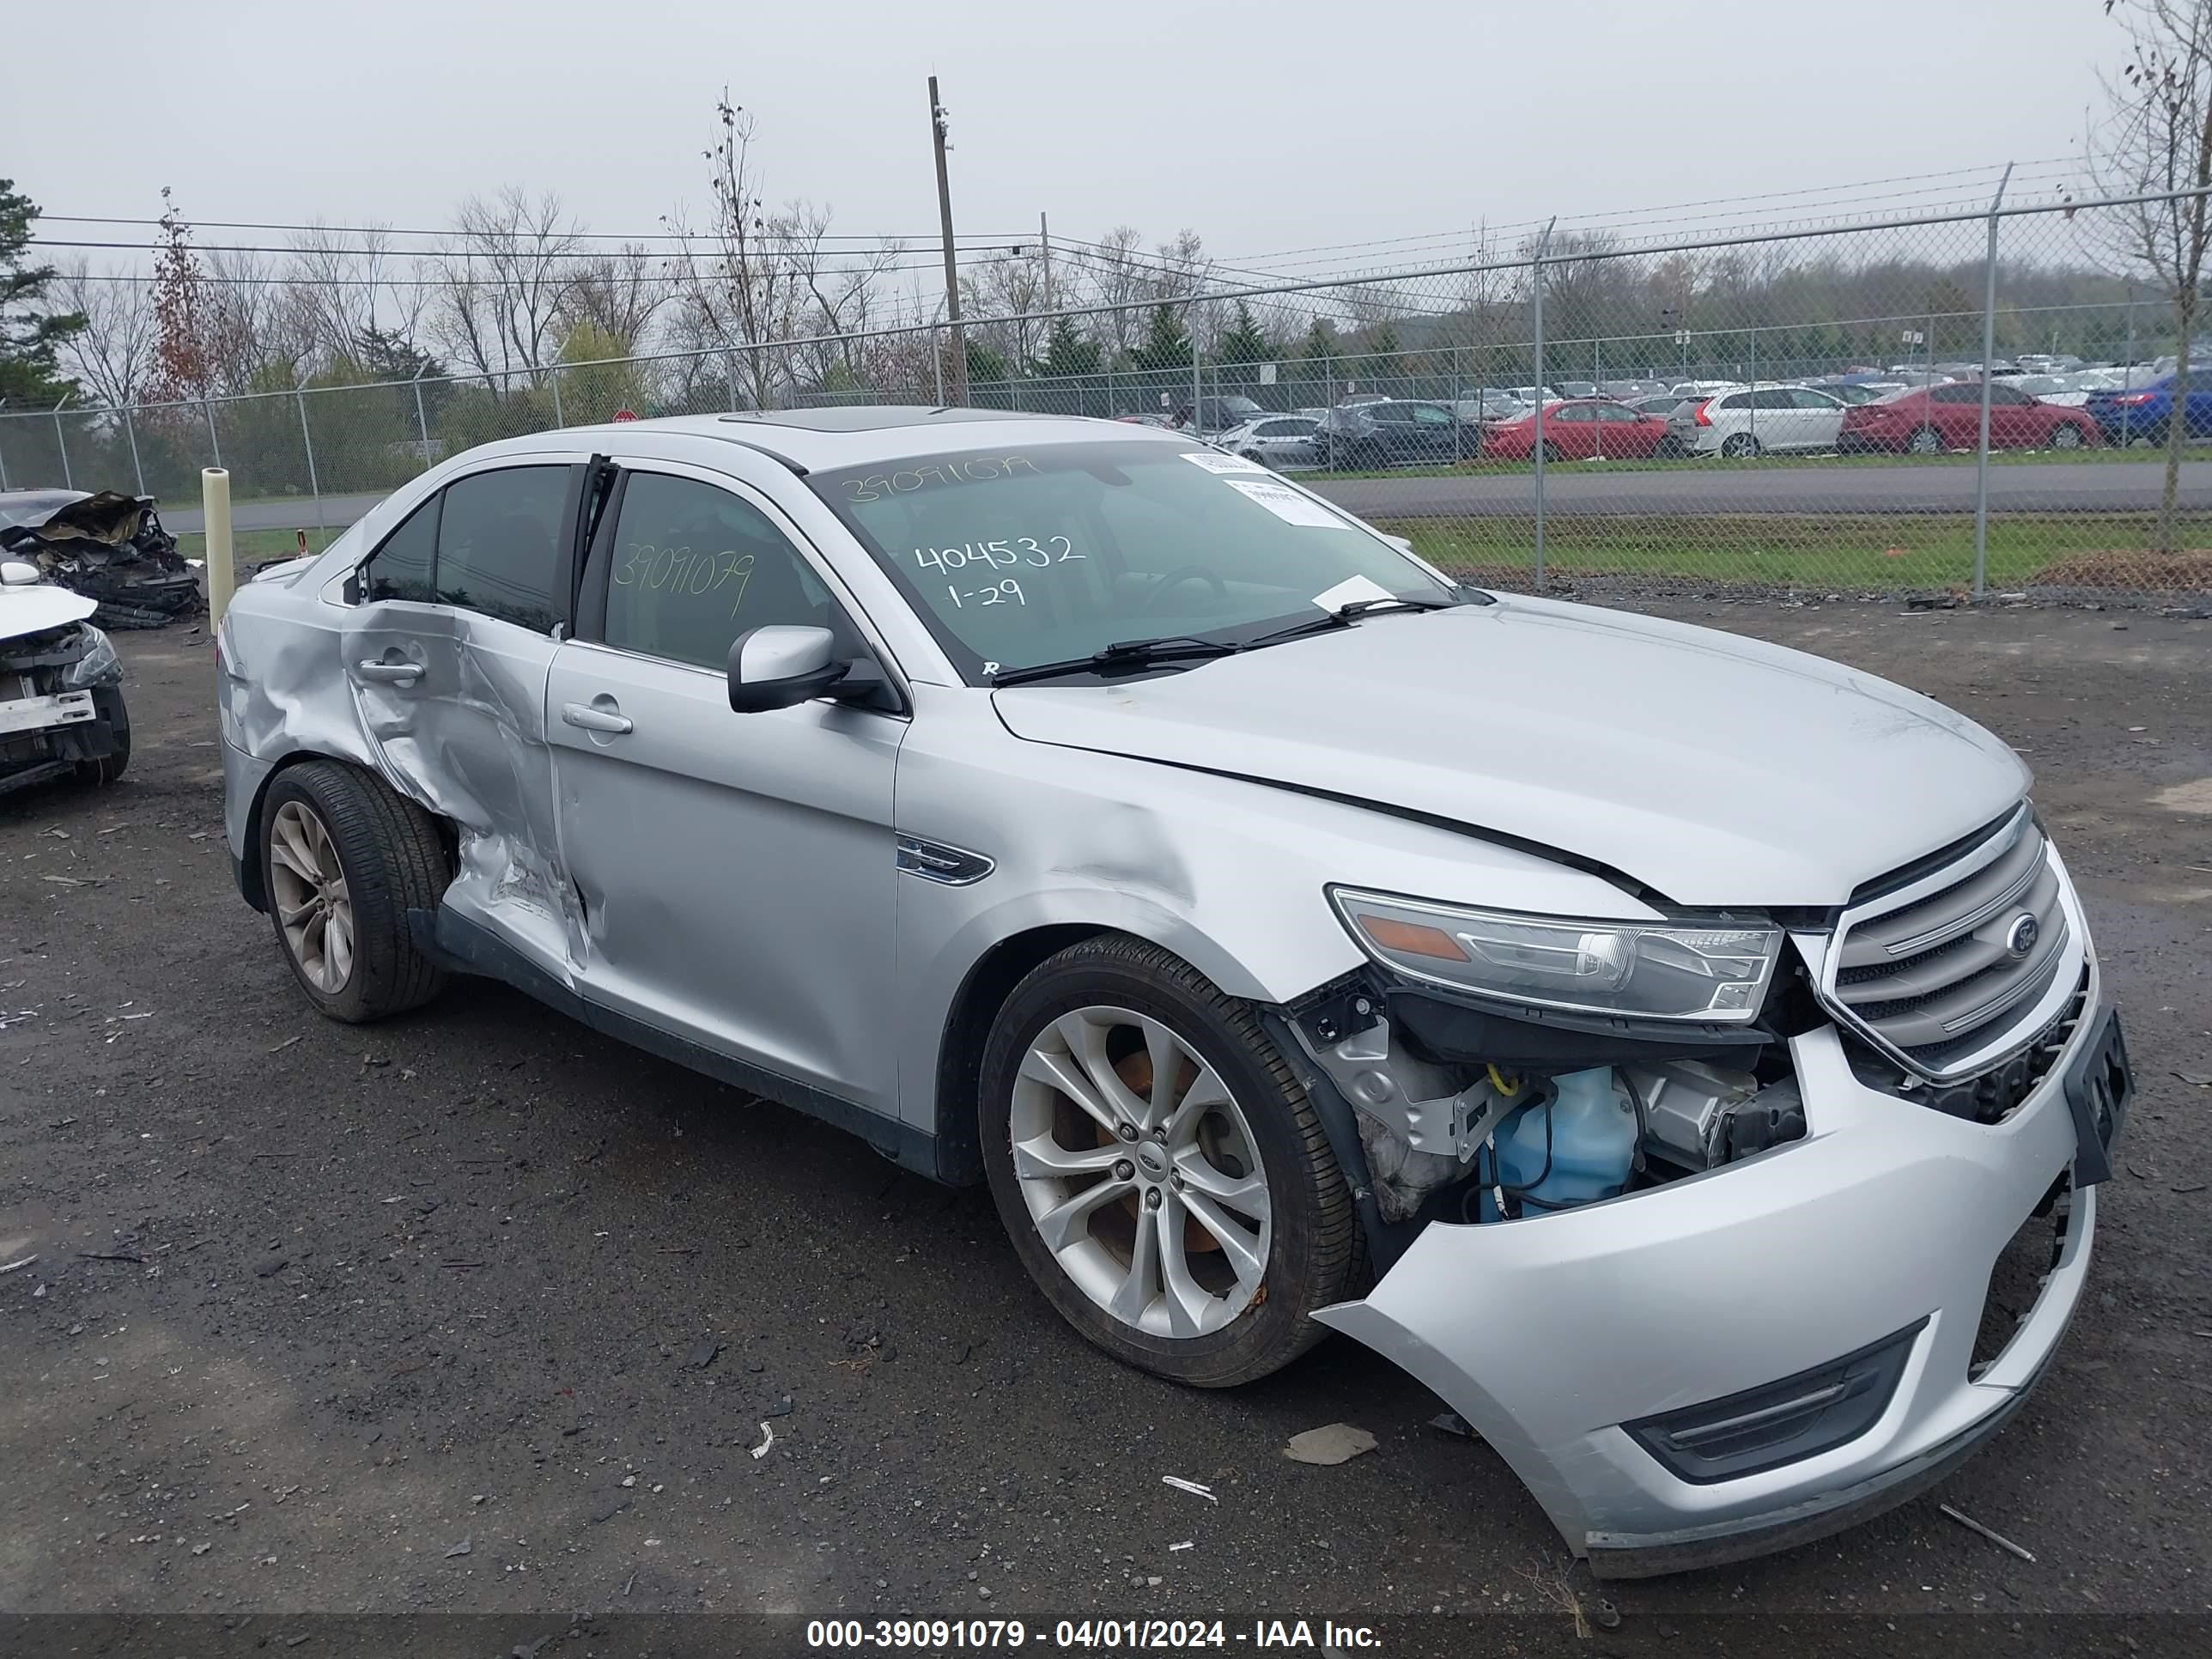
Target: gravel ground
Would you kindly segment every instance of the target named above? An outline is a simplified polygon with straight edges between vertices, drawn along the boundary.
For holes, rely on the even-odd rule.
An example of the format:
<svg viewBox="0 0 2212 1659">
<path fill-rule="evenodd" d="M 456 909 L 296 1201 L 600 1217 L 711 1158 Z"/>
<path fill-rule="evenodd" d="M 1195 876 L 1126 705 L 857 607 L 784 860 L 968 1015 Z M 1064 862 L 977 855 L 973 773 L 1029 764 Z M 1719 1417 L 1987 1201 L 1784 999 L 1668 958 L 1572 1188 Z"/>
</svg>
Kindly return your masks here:
<svg viewBox="0 0 2212 1659">
<path fill-rule="evenodd" d="M 1386 1622 L 1395 1651 L 1571 1646 L 1573 1601 L 1617 1602 L 1624 1624 L 1583 1650 L 1723 1651 L 1904 1651 L 1914 1634 L 1961 1652 L 1965 1632 L 2058 1631 L 2065 1652 L 2176 1651 L 2206 1639 L 2212 1304 L 2206 1282 L 2212 1064 L 2212 626 L 2036 610 L 1918 613 L 1850 605 L 1673 607 L 1673 613 L 1832 654 L 1954 702 L 2027 750 L 2125 1009 L 2142 1089 L 2101 1231 L 2092 1291 L 2052 1373 L 2016 1423 L 1938 1492 L 1839 1538 L 1736 1568 L 1597 1590 L 1492 1453 L 1424 1426 L 1437 1403 L 1382 1360 L 1341 1340 L 1265 1383 L 1231 1394 L 1190 1394 L 1115 1366 L 1060 1325 L 1024 1279 L 982 1193 L 936 1189 L 830 1130 L 614 1045 L 501 987 L 464 980 L 421 1014 L 365 1030 L 315 1018 L 229 880 L 204 634 L 123 635 L 139 751 L 125 781 L 0 799 L 0 1263 L 39 1259 L 0 1278 L 0 1614 L 223 1614 L 183 1628 L 342 1646 L 343 1628 L 297 1614 L 439 1612 L 546 1614 L 781 1614 L 750 1645 L 799 1651 L 805 1617 L 1229 1617 L 1232 1648 L 1255 1617 Z M 1286 1462 L 1290 1435 L 1341 1419 L 1372 1431 L 1378 1449 L 1335 1468 Z M 12 1632 L 100 1650 L 111 1626 L 32 1619 Z M 2034 1553 L 2024 1562 L 1943 1516 L 1946 1501 Z M 488 1629 L 466 1626 L 466 1651 L 506 1652 Z M 1167 1474 L 1212 1485 L 1218 1504 L 1163 1484 Z"/>
</svg>

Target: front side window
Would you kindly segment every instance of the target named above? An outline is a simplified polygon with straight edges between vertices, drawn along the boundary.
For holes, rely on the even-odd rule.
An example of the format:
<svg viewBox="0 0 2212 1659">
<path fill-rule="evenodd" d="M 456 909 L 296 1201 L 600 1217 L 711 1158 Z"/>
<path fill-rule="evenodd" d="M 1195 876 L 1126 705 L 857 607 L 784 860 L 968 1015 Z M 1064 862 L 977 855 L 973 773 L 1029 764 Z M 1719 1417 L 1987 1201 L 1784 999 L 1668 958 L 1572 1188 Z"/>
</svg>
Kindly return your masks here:
<svg viewBox="0 0 2212 1659">
<path fill-rule="evenodd" d="M 465 608 L 538 631 L 550 631 L 556 617 L 553 597 L 570 468 L 543 465 L 506 468 L 463 477 L 444 490 L 437 537 L 435 596 L 438 602 Z"/>
<path fill-rule="evenodd" d="M 739 633 L 763 624 L 831 625 L 833 606 L 829 592 L 795 547 L 757 507 L 730 491 L 705 483 L 664 474 L 635 472 L 625 483 L 608 562 L 604 641 L 610 646 L 719 672 L 726 669 L 730 646 Z"/>
<path fill-rule="evenodd" d="M 948 453 L 808 476 L 806 482 L 890 574 L 964 675 L 978 683 L 993 672 L 1087 656 L 1116 642 L 1176 635 L 1240 642 L 1277 626 L 1316 615 L 1315 600 L 1355 577 L 1386 593 L 1435 599 L 1450 592 L 1421 567 L 1373 533 L 1250 463 L 1164 442 L 1111 441 Z"/>
</svg>

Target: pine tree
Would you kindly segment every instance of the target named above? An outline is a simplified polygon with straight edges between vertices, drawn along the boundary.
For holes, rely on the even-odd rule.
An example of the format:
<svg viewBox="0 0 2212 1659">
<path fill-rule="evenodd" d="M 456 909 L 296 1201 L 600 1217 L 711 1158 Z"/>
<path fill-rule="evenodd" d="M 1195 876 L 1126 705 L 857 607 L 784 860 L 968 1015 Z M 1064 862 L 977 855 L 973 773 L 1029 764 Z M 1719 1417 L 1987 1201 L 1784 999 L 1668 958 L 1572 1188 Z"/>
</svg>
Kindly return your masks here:
<svg viewBox="0 0 2212 1659">
<path fill-rule="evenodd" d="M 82 313 L 52 314 L 40 307 L 46 287 L 56 274 L 52 267 L 26 265 L 23 257 L 39 209 L 28 198 L 15 191 L 12 179 L 0 179 L 0 396 L 11 403 L 52 404 L 77 388 L 75 381 L 59 374 L 56 360 L 58 346 L 87 326 Z"/>
<path fill-rule="evenodd" d="M 1255 364 L 1274 359 L 1275 346 L 1258 325 L 1245 301 L 1240 300 L 1236 303 L 1233 324 L 1221 337 L 1217 351 L 1217 361 L 1224 366 Z"/>
<path fill-rule="evenodd" d="M 1048 336 L 1046 351 L 1036 365 L 1038 373 L 1044 377 L 1062 380 L 1096 375 L 1102 370 L 1102 350 L 1097 341 L 1085 339 L 1078 333 L 1072 319 L 1063 315 L 1056 319 Z"/>
<path fill-rule="evenodd" d="M 1146 340 L 1130 354 L 1133 368 L 1144 371 L 1188 370 L 1192 363 L 1192 343 L 1174 306 L 1164 303 L 1153 307 Z"/>
</svg>

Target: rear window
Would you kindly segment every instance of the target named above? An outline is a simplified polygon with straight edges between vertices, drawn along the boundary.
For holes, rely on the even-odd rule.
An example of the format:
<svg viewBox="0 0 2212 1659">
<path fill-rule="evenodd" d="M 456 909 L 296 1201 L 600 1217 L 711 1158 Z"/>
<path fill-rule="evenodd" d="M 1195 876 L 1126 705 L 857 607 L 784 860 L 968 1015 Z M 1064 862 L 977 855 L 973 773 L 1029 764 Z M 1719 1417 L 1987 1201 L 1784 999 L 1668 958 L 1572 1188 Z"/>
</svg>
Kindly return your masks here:
<svg viewBox="0 0 2212 1659">
<path fill-rule="evenodd" d="M 437 539 L 436 583 L 438 602 L 469 609 L 538 631 L 549 631 L 556 618 L 553 599 L 559 532 L 562 521 L 570 469 L 564 466 L 524 466 L 465 477 L 445 489 Z"/>
</svg>

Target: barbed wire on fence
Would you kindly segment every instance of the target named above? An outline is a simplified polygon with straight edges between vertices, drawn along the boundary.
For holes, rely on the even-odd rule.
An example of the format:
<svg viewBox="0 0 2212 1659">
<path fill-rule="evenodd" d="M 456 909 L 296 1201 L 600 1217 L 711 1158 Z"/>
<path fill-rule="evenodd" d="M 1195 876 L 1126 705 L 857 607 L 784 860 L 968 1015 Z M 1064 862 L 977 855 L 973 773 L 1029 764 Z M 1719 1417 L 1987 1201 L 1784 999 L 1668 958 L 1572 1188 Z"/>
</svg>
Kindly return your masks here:
<svg viewBox="0 0 2212 1659">
<path fill-rule="evenodd" d="M 1296 472 L 1440 564 L 1508 586 L 1547 581 L 1598 592 L 2012 592 L 2201 605 L 2212 585 L 2212 387 L 2174 399 L 2160 359 L 2178 356 L 2172 295 L 2125 258 L 2129 210 L 2177 198 L 2146 194 L 2083 202 L 2047 199 L 1799 228 L 1629 242 L 1584 228 L 1474 258 L 968 318 L 395 380 L 339 371 L 233 395 L 157 404 L 0 411 L 0 487 L 112 488 L 188 501 L 202 465 L 228 466 L 237 500 L 296 503 L 297 529 L 333 534 L 370 498 L 479 443 L 613 417 L 895 402 L 938 404 L 964 380 L 971 404 L 1032 412 L 1168 421 Z"/>
</svg>

